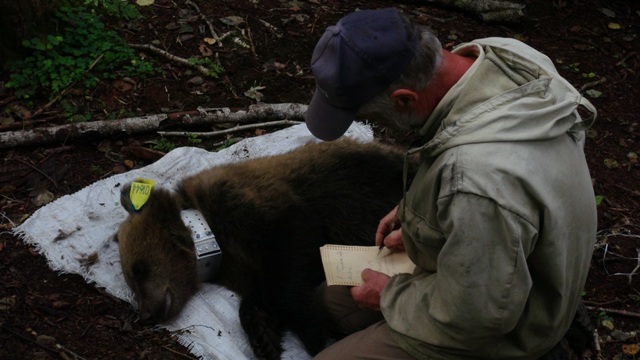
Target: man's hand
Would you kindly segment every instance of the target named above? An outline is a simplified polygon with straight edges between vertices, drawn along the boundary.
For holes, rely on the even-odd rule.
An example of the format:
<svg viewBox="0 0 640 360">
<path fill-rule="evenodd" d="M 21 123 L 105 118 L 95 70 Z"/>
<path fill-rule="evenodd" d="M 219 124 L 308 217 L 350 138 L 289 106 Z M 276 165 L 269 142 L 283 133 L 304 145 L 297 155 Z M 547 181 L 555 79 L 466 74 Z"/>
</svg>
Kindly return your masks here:
<svg viewBox="0 0 640 360">
<path fill-rule="evenodd" d="M 377 247 L 384 243 L 384 245 L 394 251 L 404 251 L 404 245 L 403 245 L 400 227 L 400 223 L 396 216 L 398 209 L 397 205 L 393 210 L 380 220 L 375 237 L 375 243 Z"/>
<path fill-rule="evenodd" d="M 380 310 L 380 296 L 383 289 L 390 280 L 389 276 L 383 273 L 372 270 L 367 268 L 363 270 L 361 274 L 364 284 L 360 286 L 352 287 L 350 291 L 354 300 L 360 307 L 373 309 L 374 310 Z"/>
</svg>

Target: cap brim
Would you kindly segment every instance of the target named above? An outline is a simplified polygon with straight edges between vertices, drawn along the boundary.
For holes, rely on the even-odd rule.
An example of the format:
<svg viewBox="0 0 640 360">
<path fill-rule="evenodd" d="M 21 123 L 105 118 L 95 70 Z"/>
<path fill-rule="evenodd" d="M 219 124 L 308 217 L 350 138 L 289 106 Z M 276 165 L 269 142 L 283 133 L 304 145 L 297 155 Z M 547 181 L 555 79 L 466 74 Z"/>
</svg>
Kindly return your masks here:
<svg viewBox="0 0 640 360">
<path fill-rule="evenodd" d="M 324 96 L 317 88 L 305 114 L 305 121 L 310 132 L 316 137 L 325 141 L 330 141 L 338 139 L 345 133 L 352 123 L 358 111 L 358 108 L 350 109 L 337 108 L 329 104 Z"/>
</svg>

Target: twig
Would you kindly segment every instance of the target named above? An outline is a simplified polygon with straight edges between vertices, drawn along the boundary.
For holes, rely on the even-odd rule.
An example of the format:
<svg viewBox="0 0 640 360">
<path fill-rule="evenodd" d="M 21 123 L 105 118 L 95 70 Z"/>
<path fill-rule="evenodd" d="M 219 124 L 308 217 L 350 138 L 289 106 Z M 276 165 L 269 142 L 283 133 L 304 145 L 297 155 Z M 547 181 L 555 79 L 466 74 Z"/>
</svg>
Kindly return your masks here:
<svg viewBox="0 0 640 360">
<path fill-rule="evenodd" d="M 0 101 L 0 106 L 3 106 L 12 102 L 15 100 L 16 100 L 16 96 L 14 96 L 12 95 Z"/>
<path fill-rule="evenodd" d="M 582 92 L 588 88 L 595 87 L 593 86 L 598 85 L 607 81 L 606 77 L 603 77 L 599 79 L 591 82 L 586 83 L 583 85 L 581 87 L 579 91 Z"/>
<path fill-rule="evenodd" d="M 637 260 L 638 260 L 636 267 L 628 274 L 629 280 L 629 284 L 633 283 L 632 282 L 632 279 L 633 277 L 640 268 L 640 250 L 636 250 L 638 251 L 638 256 Z"/>
<path fill-rule="evenodd" d="M 615 64 L 617 66 L 619 66 L 625 63 L 628 59 L 636 54 L 635 50 L 626 56 Z"/>
<path fill-rule="evenodd" d="M 248 18 L 245 18 L 245 22 L 247 25 L 246 29 L 247 33 L 247 39 L 249 40 L 251 52 L 252 52 L 253 56 L 257 58 L 257 54 L 256 52 L 254 43 L 252 39 L 251 30 L 248 23 Z"/>
<path fill-rule="evenodd" d="M 593 341 L 594 345 L 598 358 L 600 358 L 601 352 L 601 348 L 599 339 L 599 335 L 596 329 L 593 332 Z"/>
<path fill-rule="evenodd" d="M 183 64 L 194 68 L 204 75 L 208 77 L 211 73 L 211 71 L 205 67 L 201 65 L 191 62 L 187 59 L 174 55 L 166 51 L 149 44 L 129 44 L 129 46 L 137 49 L 148 50 L 154 52 L 163 56 L 171 61 Z"/>
<path fill-rule="evenodd" d="M 34 170 L 38 172 L 45 177 L 54 185 L 57 190 L 58 188 L 58 186 L 56 182 L 48 175 L 41 170 L 37 168 L 33 165 L 21 159 L 17 158 L 14 159 L 26 165 Z"/>
<path fill-rule="evenodd" d="M 2 323 L 1 325 L 0 323 L 0 328 L 10 333 L 19 338 L 28 342 L 36 345 L 48 351 L 58 354 L 61 353 L 57 350 L 49 347 L 37 342 L 18 332 L 17 332 L 10 328 L 4 323 Z"/>
<path fill-rule="evenodd" d="M 232 82 L 228 76 L 226 72 L 224 72 L 222 73 L 225 81 L 225 83 L 227 83 L 231 92 L 237 100 L 238 96 L 236 93 Z M 222 68 L 223 68 L 222 63 L 220 60 L 218 51 L 215 55 L 216 63 Z"/>
<path fill-rule="evenodd" d="M 240 131 L 262 127 L 278 126 L 285 125 L 294 125 L 303 123 L 299 121 L 285 120 L 276 121 L 237 126 L 229 129 L 217 131 L 209 132 L 196 132 L 174 131 L 169 132 L 167 131 L 162 131 L 156 132 L 160 135 L 165 136 L 192 136 L 196 135 L 200 137 L 208 138 Z"/>
<path fill-rule="evenodd" d="M 19 129 L 32 128 L 36 126 L 41 124 L 45 124 L 52 120 L 60 119 L 60 115 L 55 115 L 45 118 L 41 118 L 37 120 L 26 120 L 18 122 L 15 122 L 4 125 L 0 125 L 0 132 L 6 131 L 10 131 Z"/>
<path fill-rule="evenodd" d="M 55 344 L 56 348 L 60 349 L 60 353 L 61 357 L 65 358 L 64 353 L 66 352 L 72 355 L 74 359 L 81 360 L 87 360 L 62 345 L 58 343 L 57 343 Z"/>
<path fill-rule="evenodd" d="M 163 345 L 162 348 L 166 350 L 184 358 L 193 360 L 197 360 L 197 359 L 186 354 L 175 350 L 171 349 L 165 345 Z"/>
<path fill-rule="evenodd" d="M 608 56 L 609 56 L 609 53 L 601 47 L 597 45 L 591 41 L 579 38 L 573 37 L 566 37 L 566 39 L 571 40 L 582 42 L 587 44 L 602 52 L 604 54 Z"/>
<path fill-rule="evenodd" d="M 598 302 L 587 300 L 583 300 L 583 303 L 586 305 L 600 306 L 613 304 L 616 303 L 621 302 L 621 300 L 620 299 L 616 297 L 616 298 L 610 301 L 602 302 Z"/>
<path fill-rule="evenodd" d="M 631 317 L 638 318 L 640 318 L 640 313 L 623 310 L 608 308 L 599 307 L 587 306 L 585 304 L 585 308 L 590 311 L 597 312 L 605 312 L 609 314 L 614 314 Z"/>
<path fill-rule="evenodd" d="M 89 330 L 99 318 L 100 317 L 95 317 L 91 322 L 84 330 L 79 337 L 80 339 L 84 338 L 87 333 Z"/>
<path fill-rule="evenodd" d="M 16 224 L 7 216 L 6 216 L 4 212 L 1 212 L 0 215 L 1 216 L 7 220 L 11 225 L 12 228 L 16 226 Z"/>
<path fill-rule="evenodd" d="M 222 44 L 221 39 L 217 34 L 214 29 L 212 24 L 201 12 L 199 8 L 196 4 L 189 0 L 185 0 L 185 4 L 192 6 L 196 11 L 199 15 L 202 20 L 206 22 L 208 26 L 212 36 L 216 41 L 219 47 L 222 47 Z"/>
</svg>

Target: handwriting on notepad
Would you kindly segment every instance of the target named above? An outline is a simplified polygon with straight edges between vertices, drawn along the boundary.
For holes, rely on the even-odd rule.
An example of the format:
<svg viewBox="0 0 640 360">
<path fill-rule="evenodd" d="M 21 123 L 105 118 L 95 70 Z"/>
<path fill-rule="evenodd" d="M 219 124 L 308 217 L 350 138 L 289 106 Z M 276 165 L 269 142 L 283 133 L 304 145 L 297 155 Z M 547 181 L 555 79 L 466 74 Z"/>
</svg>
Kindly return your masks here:
<svg viewBox="0 0 640 360">
<path fill-rule="evenodd" d="M 401 273 L 412 273 L 415 266 L 408 257 L 405 252 L 392 252 L 386 247 L 379 256 L 379 248 L 375 246 L 355 246 L 333 245 L 329 244 L 320 248 L 326 279 L 328 285 L 348 285 L 355 286 L 362 285 L 361 272 L 366 268 L 381 272 L 391 276 Z"/>
</svg>

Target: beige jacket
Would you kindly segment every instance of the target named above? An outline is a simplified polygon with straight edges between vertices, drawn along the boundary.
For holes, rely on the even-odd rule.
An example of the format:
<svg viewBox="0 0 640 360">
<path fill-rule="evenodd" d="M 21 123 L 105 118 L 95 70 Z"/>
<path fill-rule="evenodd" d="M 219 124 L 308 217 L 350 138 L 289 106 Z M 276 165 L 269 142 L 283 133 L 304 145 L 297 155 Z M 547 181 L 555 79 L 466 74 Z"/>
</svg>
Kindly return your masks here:
<svg viewBox="0 0 640 360">
<path fill-rule="evenodd" d="M 475 53 L 477 60 L 466 74 L 446 95 L 421 131 L 431 139 L 420 150 L 422 165 L 399 209 L 406 252 L 417 265 L 415 274 L 394 276 L 382 293 L 382 311 L 398 344 L 418 359 L 536 359 L 555 345 L 564 335 L 573 317 L 585 283 L 596 235 L 596 209 L 591 180 L 583 152 L 584 130 L 595 120 L 596 110 L 567 81 L 560 77 L 548 57 L 513 39 L 489 38 L 462 45 L 455 53 Z M 581 104 L 593 115 L 582 120 L 576 110 Z"/>
</svg>

